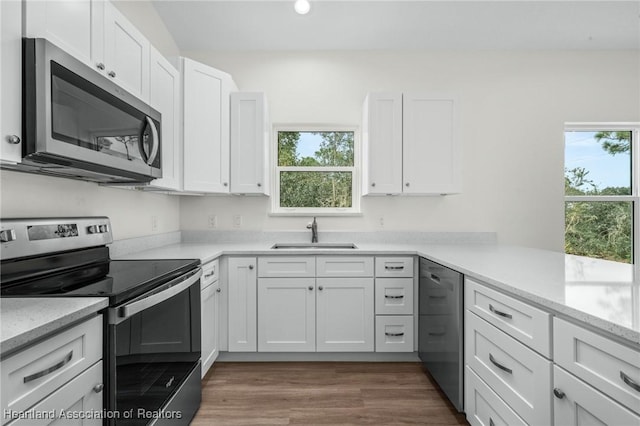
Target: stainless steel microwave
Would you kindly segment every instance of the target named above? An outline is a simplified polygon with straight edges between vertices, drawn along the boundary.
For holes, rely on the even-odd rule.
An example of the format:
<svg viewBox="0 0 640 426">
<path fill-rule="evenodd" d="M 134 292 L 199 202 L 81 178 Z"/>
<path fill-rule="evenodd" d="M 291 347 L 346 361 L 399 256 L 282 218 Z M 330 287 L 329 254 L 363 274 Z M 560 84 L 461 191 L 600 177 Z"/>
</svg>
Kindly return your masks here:
<svg viewBox="0 0 640 426">
<path fill-rule="evenodd" d="M 20 170 L 106 183 L 145 183 L 162 176 L 161 169 L 161 114 L 96 71 L 46 40 L 24 38 L 23 46 L 23 161 L 16 167 Z"/>
</svg>

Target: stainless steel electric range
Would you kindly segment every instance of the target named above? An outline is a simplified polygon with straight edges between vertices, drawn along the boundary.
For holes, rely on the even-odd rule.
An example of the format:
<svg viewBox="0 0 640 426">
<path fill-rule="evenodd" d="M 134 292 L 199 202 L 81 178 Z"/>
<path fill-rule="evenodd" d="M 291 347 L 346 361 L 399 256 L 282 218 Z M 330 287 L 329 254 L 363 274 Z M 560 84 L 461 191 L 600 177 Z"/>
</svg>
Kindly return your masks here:
<svg viewBox="0 0 640 426">
<path fill-rule="evenodd" d="M 200 278 L 202 273 L 198 260 L 110 260 L 108 244 L 113 241 L 110 220 L 105 217 L 30 219 L 0 219 L 0 296 L 5 297 L 109 297 L 109 305 L 105 317 L 104 349 L 105 409 L 116 412 L 133 410 L 134 416 L 128 419 L 120 418 L 110 419 L 112 425 L 188 425 L 199 407 L 201 399 L 200 370 L 201 345 L 200 338 Z"/>
</svg>

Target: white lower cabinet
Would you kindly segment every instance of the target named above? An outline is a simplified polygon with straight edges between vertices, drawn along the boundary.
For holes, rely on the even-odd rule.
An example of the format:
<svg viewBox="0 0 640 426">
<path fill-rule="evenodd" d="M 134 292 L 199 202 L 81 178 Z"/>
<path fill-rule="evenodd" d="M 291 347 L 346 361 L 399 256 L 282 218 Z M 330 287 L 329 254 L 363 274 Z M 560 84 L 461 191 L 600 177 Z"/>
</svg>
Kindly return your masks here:
<svg viewBox="0 0 640 426">
<path fill-rule="evenodd" d="M 2 360 L 0 367 L 1 379 L 1 424 L 5 425 L 13 418 L 12 413 L 20 414 L 32 409 L 39 412 L 55 410 L 55 416 L 49 416 L 45 419 L 16 419 L 11 425 L 47 425 L 51 424 L 66 425 L 70 424 L 95 425 L 102 423 L 93 419 L 80 419 L 60 418 L 61 410 L 69 416 L 80 414 L 86 410 L 101 410 L 103 394 L 103 370 L 102 366 L 103 334 L 103 317 L 98 315 L 52 336 Z"/>
<path fill-rule="evenodd" d="M 374 347 L 374 283 L 373 278 L 317 278 L 317 352 L 358 352 L 373 351 Z"/>
<path fill-rule="evenodd" d="M 221 285 L 218 279 L 218 259 L 203 265 L 203 277 L 201 281 L 201 346 L 202 358 L 201 377 L 204 377 L 219 355 L 219 346 L 220 324 L 219 320 L 221 299 Z"/>
<path fill-rule="evenodd" d="M 527 423 L 523 420 L 483 381 L 476 375 L 472 369 L 467 366 L 465 369 L 465 409 L 467 420 L 472 426 L 527 426 Z"/>
<path fill-rule="evenodd" d="M 258 282 L 258 351 L 265 352 L 310 352 L 315 351 L 316 341 L 316 317 L 315 278 L 260 278 Z"/>
<path fill-rule="evenodd" d="M 257 277 L 256 258 L 232 257 L 228 259 L 228 351 L 233 352 L 255 352 L 257 348 Z"/>
<path fill-rule="evenodd" d="M 557 426 L 567 425 L 584 426 L 636 426 L 640 425 L 640 415 L 632 412 L 600 392 L 559 367 L 554 365 L 554 421 Z"/>
</svg>

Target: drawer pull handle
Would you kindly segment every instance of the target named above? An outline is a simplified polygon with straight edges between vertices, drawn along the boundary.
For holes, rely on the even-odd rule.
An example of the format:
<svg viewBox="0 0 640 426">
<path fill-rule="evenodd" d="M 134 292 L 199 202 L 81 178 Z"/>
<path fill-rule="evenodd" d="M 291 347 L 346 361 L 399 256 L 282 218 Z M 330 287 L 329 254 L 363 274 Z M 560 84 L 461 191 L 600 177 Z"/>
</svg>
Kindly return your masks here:
<svg viewBox="0 0 640 426">
<path fill-rule="evenodd" d="M 385 295 L 385 298 L 388 299 L 400 299 L 404 298 L 404 295 L 393 296 L 389 295 Z"/>
<path fill-rule="evenodd" d="M 497 362 L 494 358 L 492 354 L 489 354 L 489 358 L 492 363 L 497 367 L 502 370 L 510 374 L 513 374 L 513 370 L 508 368 L 501 364 Z"/>
<path fill-rule="evenodd" d="M 633 389 L 638 392 L 640 392 L 640 384 L 639 384 L 633 380 L 627 375 L 622 371 L 620 371 L 620 376 L 624 383 L 626 384 Z"/>
<path fill-rule="evenodd" d="M 497 315 L 510 319 L 512 319 L 512 314 L 510 314 L 497 310 L 490 304 L 489 303 L 489 307 L 490 311 Z"/>
<path fill-rule="evenodd" d="M 58 370 L 70 362 L 73 356 L 73 350 L 65 356 L 63 360 L 56 364 L 46 369 L 23 378 L 23 383 L 27 383 L 50 374 L 55 371 Z"/>
<path fill-rule="evenodd" d="M 555 396 L 559 399 L 563 399 L 565 397 L 565 393 L 561 390 L 558 388 L 554 388 L 553 392 Z"/>
<path fill-rule="evenodd" d="M 495 424 L 491 417 L 489 419 L 489 426 L 495 426 Z"/>
<path fill-rule="evenodd" d="M 213 271 L 209 273 L 204 275 L 204 278 L 207 278 L 215 275 L 215 271 Z"/>
<path fill-rule="evenodd" d="M 394 271 L 403 270 L 404 268 L 404 266 L 388 266 L 389 265 L 385 266 L 386 271 L 387 270 L 390 270 Z"/>
<path fill-rule="evenodd" d="M 385 334 L 386 336 L 395 337 L 403 336 L 404 335 L 403 331 L 402 333 L 393 333 L 385 332 Z"/>
</svg>

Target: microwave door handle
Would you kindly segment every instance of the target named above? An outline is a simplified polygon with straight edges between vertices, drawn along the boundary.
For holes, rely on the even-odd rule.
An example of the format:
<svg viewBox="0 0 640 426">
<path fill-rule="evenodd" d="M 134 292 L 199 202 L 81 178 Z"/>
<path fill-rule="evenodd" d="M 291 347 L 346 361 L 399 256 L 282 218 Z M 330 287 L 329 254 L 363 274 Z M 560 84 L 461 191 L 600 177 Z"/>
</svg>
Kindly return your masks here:
<svg viewBox="0 0 640 426">
<path fill-rule="evenodd" d="M 203 270 L 199 269 L 192 276 L 180 283 L 172 286 L 158 293 L 153 294 L 143 299 L 132 302 L 119 307 L 111 308 L 109 310 L 109 324 L 117 324 L 144 310 L 161 303 L 161 302 L 165 301 L 188 288 L 200 279 Z"/>
<path fill-rule="evenodd" d="M 147 161 L 147 164 L 151 166 L 157 157 L 159 145 L 159 137 L 156 125 L 151 118 L 147 116 L 146 120 L 150 128 L 152 133 L 153 145 L 152 149 Z"/>
</svg>

